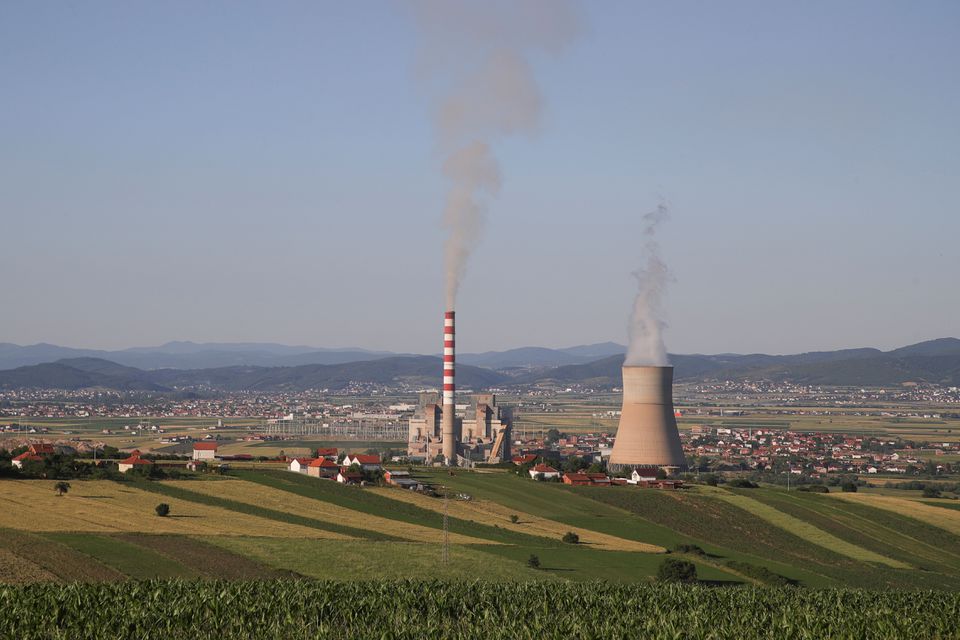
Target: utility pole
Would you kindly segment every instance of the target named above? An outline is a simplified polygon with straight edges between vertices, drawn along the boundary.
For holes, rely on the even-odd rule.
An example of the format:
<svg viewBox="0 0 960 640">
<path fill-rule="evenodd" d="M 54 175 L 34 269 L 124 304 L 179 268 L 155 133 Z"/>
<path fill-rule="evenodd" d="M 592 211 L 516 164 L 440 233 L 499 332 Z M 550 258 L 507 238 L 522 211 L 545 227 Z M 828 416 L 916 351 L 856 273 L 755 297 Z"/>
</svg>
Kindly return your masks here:
<svg viewBox="0 0 960 640">
<path fill-rule="evenodd" d="M 443 531 L 443 541 L 442 560 L 445 565 L 449 564 L 449 536 L 448 519 L 449 497 L 449 490 L 445 490 L 444 495 Z"/>
</svg>

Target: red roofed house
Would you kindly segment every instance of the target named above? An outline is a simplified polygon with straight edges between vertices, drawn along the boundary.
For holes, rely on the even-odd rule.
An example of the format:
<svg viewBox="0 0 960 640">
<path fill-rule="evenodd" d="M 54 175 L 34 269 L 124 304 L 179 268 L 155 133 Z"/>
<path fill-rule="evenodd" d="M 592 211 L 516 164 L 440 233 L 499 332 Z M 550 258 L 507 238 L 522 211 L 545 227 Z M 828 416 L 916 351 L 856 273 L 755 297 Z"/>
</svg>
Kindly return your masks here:
<svg viewBox="0 0 960 640">
<path fill-rule="evenodd" d="M 302 458 L 293 458 L 289 464 L 288 468 L 290 471 L 302 473 L 307 473 L 309 465 L 313 462 L 312 458 L 300 457 Z"/>
<path fill-rule="evenodd" d="M 523 455 L 512 457 L 512 462 L 516 465 L 520 465 L 533 463 L 537 458 L 538 456 L 531 454 L 527 454 Z"/>
<path fill-rule="evenodd" d="M 118 463 L 118 469 L 121 473 L 125 473 L 130 470 L 137 467 L 147 467 L 153 464 L 151 461 L 143 459 L 140 456 L 139 451 L 135 451 L 131 456 L 123 460 Z"/>
<path fill-rule="evenodd" d="M 195 442 L 193 446 L 192 460 L 215 460 L 217 456 L 218 442 Z"/>
<path fill-rule="evenodd" d="M 358 472 L 351 472 L 345 468 L 341 468 L 336 477 L 336 482 L 344 484 L 359 484 L 362 480 L 362 474 Z"/>
<path fill-rule="evenodd" d="M 316 454 L 316 458 L 325 458 L 329 460 L 336 461 L 339 452 L 337 448 L 318 448 Z"/>
<path fill-rule="evenodd" d="M 552 480 L 560 478 L 560 473 L 557 469 L 542 463 L 535 466 L 529 470 L 529 474 L 532 479 Z"/>
<path fill-rule="evenodd" d="M 25 462 L 34 462 L 43 461 L 42 457 L 34 454 L 28 451 L 18 455 L 11 460 L 13 466 L 19 469 L 22 469 Z"/>
<path fill-rule="evenodd" d="M 39 456 L 48 455 L 52 455 L 55 453 L 55 449 L 53 445 L 48 443 L 37 443 L 29 445 L 29 452 L 35 455 Z"/>
<path fill-rule="evenodd" d="M 587 473 L 583 475 L 586 475 L 589 479 L 591 484 L 595 485 L 599 485 L 610 486 L 611 482 L 610 478 L 604 473 Z"/>
<path fill-rule="evenodd" d="M 563 484 L 574 485 L 591 485 L 591 480 L 588 475 L 581 473 L 565 473 L 562 478 Z"/>
<path fill-rule="evenodd" d="M 307 474 L 313 477 L 333 478 L 338 474 L 339 466 L 334 462 L 325 458 L 316 458 L 310 462 L 307 468 Z"/>
</svg>

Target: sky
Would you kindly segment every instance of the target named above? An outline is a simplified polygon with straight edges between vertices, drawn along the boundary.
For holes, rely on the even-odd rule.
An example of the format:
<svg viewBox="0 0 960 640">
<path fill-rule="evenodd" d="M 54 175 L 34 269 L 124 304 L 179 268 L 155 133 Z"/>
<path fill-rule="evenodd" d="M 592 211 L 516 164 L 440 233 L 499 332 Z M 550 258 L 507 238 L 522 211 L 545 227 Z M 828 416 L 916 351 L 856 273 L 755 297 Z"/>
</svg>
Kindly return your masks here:
<svg viewBox="0 0 960 640">
<path fill-rule="evenodd" d="M 954 1 L 654 2 L 607 0 L 577 4 L 579 36 L 559 52 L 531 57 L 543 101 L 543 117 L 533 132 L 494 141 L 503 186 L 489 204 L 481 240 L 470 258 L 458 298 L 458 350 L 467 351 L 625 341 L 642 248 L 643 216 L 666 201 L 671 215 L 658 232 L 660 251 L 673 276 L 664 300 L 667 348 L 674 353 L 784 353 L 868 346 L 891 348 L 960 332 L 960 4 Z M 404 2 L 62 1 L 4 0 L 0 10 L 0 342 L 115 349 L 181 340 L 228 342 L 259 341 L 428 353 L 439 352 L 444 302 L 442 162 L 421 75 L 422 37 Z"/>
</svg>

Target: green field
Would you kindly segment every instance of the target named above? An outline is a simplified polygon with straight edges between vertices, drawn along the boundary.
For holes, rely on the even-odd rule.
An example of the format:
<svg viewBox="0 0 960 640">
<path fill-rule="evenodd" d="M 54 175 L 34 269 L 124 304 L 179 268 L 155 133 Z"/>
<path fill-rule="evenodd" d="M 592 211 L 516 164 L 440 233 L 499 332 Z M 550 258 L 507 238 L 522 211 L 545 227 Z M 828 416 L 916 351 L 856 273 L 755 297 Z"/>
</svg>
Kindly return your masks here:
<svg viewBox="0 0 960 640">
<path fill-rule="evenodd" d="M 960 595 L 955 592 L 886 592 L 855 590 L 818 591 L 789 588 L 711 588 L 687 585 L 617 585 L 605 583 L 577 584 L 547 582 L 345 581 L 240 581 L 199 584 L 188 581 L 158 581 L 127 585 L 35 585 L 0 590 L 0 636 L 28 640 L 72 640 L 76 638 L 123 640 L 220 640 L 224 638 L 253 638 L 275 640 L 294 638 L 382 639 L 393 640 L 424 638 L 450 640 L 485 638 L 506 640 L 550 638 L 675 640 L 681 638 L 711 638 L 717 640 L 755 640 L 777 638 L 820 640 L 827 638 L 956 640 Z"/>
<path fill-rule="evenodd" d="M 453 500 L 454 508 L 445 507 L 442 498 L 412 497 L 400 489 L 351 487 L 281 470 L 242 469 L 220 479 L 165 481 L 78 481 L 67 495 L 56 498 L 51 481 L 0 481 L 6 511 L 0 535 L 0 579 L 7 582 L 90 581 L 155 578 L 195 578 L 200 579 L 299 576 L 334 579 L 427 578 L 570 582 L 601 580 L 619 583 L 650 582 L 666 556 L 662 551 L 683 544 L 699 546 L 705 553 L 684 555 L 696 564 L 700 581 L 719 585 L 760 583 L 775 578 L 808 587 L 856 587 L 960 589 L 960 539 L 952 529 L 954 512 L 906 491 L 901 497 L 924 521 L 890 508 L 887 496 L 866 494 L 853 501 L 833 495 L 791 492 L 771 487 L 743 491 L 697 486 L 675 492 L 628 487 L 577 487 L 535 482 L 507 472 L 419 470 L 423 479 L 471 500 Z M 170 518 L 156 517 L 152 508 L 162 500 L 174 506 Z M 572 545 L 559 540 L 564 531 L 576 532 L 585 543 Z M 526 566 L 531 554 L 540 558 L 538 570 Z M 929 515 L 943 512 L 943 526 Z"/>
</svg>

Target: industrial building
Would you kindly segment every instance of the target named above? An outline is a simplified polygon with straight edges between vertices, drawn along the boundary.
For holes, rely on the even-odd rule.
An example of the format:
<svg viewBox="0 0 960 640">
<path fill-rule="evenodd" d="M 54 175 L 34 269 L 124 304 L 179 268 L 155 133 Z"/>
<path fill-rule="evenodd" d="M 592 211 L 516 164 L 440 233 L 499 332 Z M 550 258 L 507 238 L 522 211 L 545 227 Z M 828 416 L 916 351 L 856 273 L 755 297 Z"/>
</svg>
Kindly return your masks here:
<svg viewBox="0 0 960 640">
<path fill-rule="evenodd" d="M 509 458 L 510 426 L 510 411 L 497 404 L 495 394 L 479 394 L 471 397 L 471 402 L 465 405 L 457 405 L 455 397 L 455 312 L 447 311 L 444 316 L 443 388 L 442 401 L 438 393 L 421 393 L 418 406 L 409 422 L 408 437 L 408 457 L 422 459 L 427 462 L 436 460 L 440 456 L 446 465 L 468 465 L 478 461 L 495 463 Z"/>
<path fill-rule="evenodd" d="M 661 469 L 669 473 L 687 470 L 687 464 L 680 440 L 676 421 L 672 395 L 673 366 L 624 366 L 622 370 L 623 380 L 623 395 L 621 415 L 614 445 L 607 465 L 611 471 L 654 470 Z"/>
<path fill-rule="evenodd" d="M 409 421 L 408 446 L 407 455 L 411 458 L 420 458 L 427 462 L 435 460 L 441 455 L 447 463 L 468 464 L 472 462 L 485 462 L 496 463 L 510 458 L 510 430 L 512 413 L 509 409 L 498 404 L 495 394 L 478 394 L 470 396 L 470 403 L 455 405 L 453 427 L 456 457 L 452 460 L 447 457 L 443 445 L 442 416 L 442 406 L 438 393 L 421 393 L 419 404 Z"/>
</svg>

